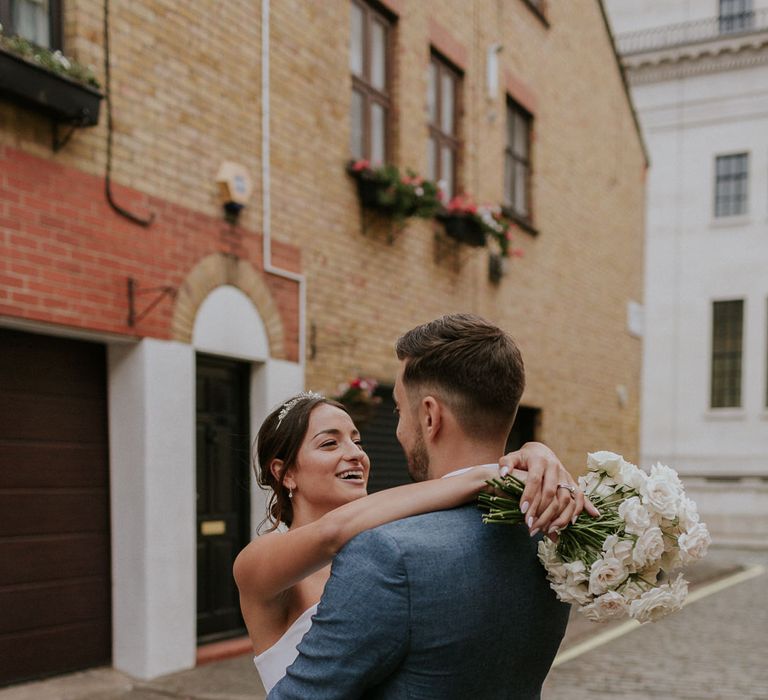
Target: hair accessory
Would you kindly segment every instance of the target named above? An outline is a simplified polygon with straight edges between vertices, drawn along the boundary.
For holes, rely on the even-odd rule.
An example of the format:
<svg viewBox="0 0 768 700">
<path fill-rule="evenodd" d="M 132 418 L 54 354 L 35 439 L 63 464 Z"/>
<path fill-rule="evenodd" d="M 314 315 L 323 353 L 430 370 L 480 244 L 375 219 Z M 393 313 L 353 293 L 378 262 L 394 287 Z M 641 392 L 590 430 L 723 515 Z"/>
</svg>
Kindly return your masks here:
<svg viewBox="0 0 768 700">
<path fill-rule="evenodd" d="M 292 408 L 300 402 L 304 400 L 317 399 L 321 399 L 325 398 L 323 395 L 312 391 L 305 391 L 300 393 L 285 403 L 284 403 L 280 412 L 278 415 L 278 422 L 276 428 L 277 430 L 279 428 L 283 420 Z"/>
</svg>

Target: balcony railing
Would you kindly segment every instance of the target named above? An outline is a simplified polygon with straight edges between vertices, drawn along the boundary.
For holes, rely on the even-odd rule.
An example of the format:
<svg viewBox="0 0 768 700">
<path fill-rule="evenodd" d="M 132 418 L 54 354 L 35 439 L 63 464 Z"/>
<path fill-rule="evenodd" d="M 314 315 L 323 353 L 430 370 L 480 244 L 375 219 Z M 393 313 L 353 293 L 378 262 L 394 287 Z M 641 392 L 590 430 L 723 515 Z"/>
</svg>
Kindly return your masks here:
<svg viewBox="0 0 768 700">
<path fill-rule="evenodd" d="M 722 38 L 746 35 L 768 30 L 768 8 L 688 22 L 668 25 L 660 27 L 616 35 L 617 48 L 622 55 L 629 55 L 714 40 Z"/>
</svg>

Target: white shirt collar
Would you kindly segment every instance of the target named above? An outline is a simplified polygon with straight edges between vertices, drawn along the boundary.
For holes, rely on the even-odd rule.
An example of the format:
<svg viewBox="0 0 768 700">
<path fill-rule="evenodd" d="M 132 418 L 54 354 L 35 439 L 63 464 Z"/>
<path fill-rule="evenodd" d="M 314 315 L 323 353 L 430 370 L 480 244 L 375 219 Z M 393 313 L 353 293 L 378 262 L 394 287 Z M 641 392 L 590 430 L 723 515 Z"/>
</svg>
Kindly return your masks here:
<svg viewBox="0 0 768 700">
<path fill-rule="evenodd" d="M 458 469 L 442 476 L 441 478 L 447 478 L 457 476 L 466 472 L 472 469 L 483 467 L 492 466 L 498 466 L 498 464 L 492 463 L 477 465 Z"/>
</svg>

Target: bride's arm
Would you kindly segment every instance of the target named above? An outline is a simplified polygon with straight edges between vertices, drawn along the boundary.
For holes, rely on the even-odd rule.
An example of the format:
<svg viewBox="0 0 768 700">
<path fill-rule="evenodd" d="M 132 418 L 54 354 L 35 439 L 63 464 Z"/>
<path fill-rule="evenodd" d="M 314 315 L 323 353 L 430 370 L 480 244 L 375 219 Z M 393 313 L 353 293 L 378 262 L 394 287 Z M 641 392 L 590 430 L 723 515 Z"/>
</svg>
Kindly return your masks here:
<svg viewBox="0 0 768 700">
<path fill-rule="evenodd" d="M 499 466 L 482 466 L 450 478 L 432 480 L 400 486 L 363 497 L 336 508 L 315 521 L 283 533 L 269 533 L 254 540 L 242 550 L 235 561 L 233 573 L 241 594 L 266 602 L 330 562 L 338 551 L 352 538 L 365 530 L 402 518 L 433 511 L 451 508 L 473 500 L 486 485 L 486 480 L 499 477 Z"/>
</svg>

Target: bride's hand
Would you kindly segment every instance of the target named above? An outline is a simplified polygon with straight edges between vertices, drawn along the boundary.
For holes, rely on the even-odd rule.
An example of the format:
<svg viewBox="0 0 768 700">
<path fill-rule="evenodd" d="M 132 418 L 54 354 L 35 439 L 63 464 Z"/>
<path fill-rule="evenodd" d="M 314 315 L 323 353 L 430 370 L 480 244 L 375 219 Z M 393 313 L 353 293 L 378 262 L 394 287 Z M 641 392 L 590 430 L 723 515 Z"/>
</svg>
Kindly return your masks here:
<svg viewBox="0 0 768 700">
<path fill-rule="evenodd" d="M 526 486 L 520 500 L 521 508 L 526 516 L 526 522 L 532 535 L 542 531 L 556 541 L 557 532 L 574 521 L 584 509 L 594 517 L 599 516 L 599 512 L 591 502 L 586 498 L 575 480 L 552 451 L 541 443 L 528 442 L 521 449 L 501 457 L 499 462 L 500 466 L 527 472 Z M 567 489 L 557 485 L 566 484 L 574 488 L 573 494 Z"/>
</svg>

